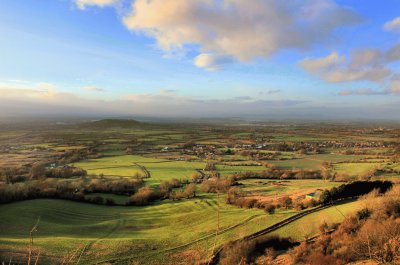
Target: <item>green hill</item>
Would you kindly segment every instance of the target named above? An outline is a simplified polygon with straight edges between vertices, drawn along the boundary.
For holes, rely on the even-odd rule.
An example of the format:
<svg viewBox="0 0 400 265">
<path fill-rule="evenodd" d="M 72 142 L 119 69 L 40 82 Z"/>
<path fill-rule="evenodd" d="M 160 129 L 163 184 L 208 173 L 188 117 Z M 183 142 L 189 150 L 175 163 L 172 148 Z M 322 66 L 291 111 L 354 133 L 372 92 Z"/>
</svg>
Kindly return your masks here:
<svg viewBox="0 0 400 265">
<path fill-rule="evenodd" d="M 83 127 L 100 128 L 130 128 L 137 127 L 146 126 L 147 124 L 135 120 L 127 119 L 104 119 L 96 121 L 82 124 Z"/>
</svg>

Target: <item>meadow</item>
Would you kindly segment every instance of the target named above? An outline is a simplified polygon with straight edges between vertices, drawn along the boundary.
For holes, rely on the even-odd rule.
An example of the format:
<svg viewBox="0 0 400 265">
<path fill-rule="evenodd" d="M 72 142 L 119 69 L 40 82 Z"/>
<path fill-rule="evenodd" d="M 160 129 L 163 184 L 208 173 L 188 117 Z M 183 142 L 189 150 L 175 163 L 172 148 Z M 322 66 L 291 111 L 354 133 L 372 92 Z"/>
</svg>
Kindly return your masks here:
<svg viewBox="0 0 400 265">
<path fill-rule="evenodd" d="M 0 188 L 16 192 L 26 183 L 56 183 L 51 187 L 45 187 L 46 192 L 67 192 L 68 197 L 24 198 L 0 205 L 0 260 L 25 260 L 29 241 L 29 232 L 39 219 L 37 230 L 33 233 L 34 253 L 40 253 L 42 263 L 58 264 L 67 257 L 71 264 L 133 264 L 188 264 L 196 260 L 205 260 L 227 242 L 245 237 L 282 221 L 306 209 L 296 207 L 310 195 L 316 204 L 322 191 L 358 179 L 388 179 L 399 183 L 400 173 L 398 138 L 399 128 L 395 127 L 378 132 L 368 126 L 359 134 L 361 128 L 327 124 L 288 125 L 264 124 L 233 125 L 209 124 L 158 124 L 124 120 L 102 120 L 98 121 L 56 126 L 2 129 L 0 135 Z M 322 221 L 339 222 L 348 214 L 359 210 L 359 201 L 350 201 L 307 215 L 276 230 L 274 234 L 291 237 L 299 241 L 318 234 L 318 227 Z M 141 180 L 143 188 L 155 198 L 137 206 L 130 204 L 132 197 L 140 193 L 140 189 L 124 187 L 124 180 Z M 242 206 L 227 204 L 229 189 L 239 189 L 244 199 L 254 199 L 252 205 Z M 106 182 L 121 183 L 121 191 L 103 187 Z M 161 186 L 175 179 L 179 182 L 160 193 Z M 291 203 L 285 206 L 279 205 L 279 198 L 290 197 Z M 194 186 L 194 193 L 189 197 L 182 192 L 190 185 Z M 274 213 L 267 213 L 265 206 L 277 202 Z M 239 173 L 250 173 L 247 178 L 235 179 Z M 292 171 L 303 177 L 287 179 Z M 74 186 L 75 183 L 88 183 L 86 188 Z M 251 178 L 252 173 L 263 174 L 261 178 Z M 313 172 L 313 179 L 302 173 Z M 336 178 L 337 174 L 343 174 L 339 182 Z M 114 202 L 106 206 L 105 200 Z M 216 186 L 207 189 L 205 184 Z M 62 183 L 72 183 L 63 187 Z"/>
</svg>

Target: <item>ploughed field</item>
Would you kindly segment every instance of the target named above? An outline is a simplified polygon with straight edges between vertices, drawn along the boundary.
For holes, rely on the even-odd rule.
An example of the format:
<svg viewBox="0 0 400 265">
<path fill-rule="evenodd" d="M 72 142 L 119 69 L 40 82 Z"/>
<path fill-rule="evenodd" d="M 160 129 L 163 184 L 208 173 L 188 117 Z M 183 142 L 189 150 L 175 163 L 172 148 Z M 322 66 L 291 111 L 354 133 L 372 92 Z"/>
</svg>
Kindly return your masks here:
<svg viewBox="0 0 400 265">
<path fill-rule="evenodd" d="M 166 125 L 142 123 L 130 121 L 105 120 L 90 123 L 34 128 L 7 127 L 0 132 L 0 188 L 17 189 L 30 183 L 50 182 L 55 183 L 91 183 L 141 179 L 142 185 L 156 192 L 166 181 L 179 180 L 180 185 L 172 188 L 168 193 L 141 206 L 127 205 L 137 191 L 103 192 L 90 187 L 81 191 L 86 201 L 52 198 L 28 198 L 0 204 L 0 259 L 26 261 L 32 228 L 37 222 L 37 228 L 33 233 L 33 257 L 40 253 L 39 260 L 43 263 L 108 264 L 131 264 L 135 262 L 142 264 L 187 264 L 188 260 L 207 259 L 226 242 L 244 237 L 280 222 L 307 209 L 296 208 L 294 201 L 302 199 L 318 200 L 318 195 L 323 191 L 353 180 L 389 179 L 395 182 L 400 181 L 399 144 L 399 128 L 388 125 L 384 127 L 322 124 L 290 125 L 266 124 L 235 125 L 227 124 L 184 124 Z M 352 200 L 309 214 L 286 225 L 273 232 L 300 241 L 318 234 L 318 226 L 323 222 L 338 222 L 361 207 L 359 202 Z M 46 172 L 72 168 L 86 171 L 86 175 L 48 175 L 35 178 L 33 169 L 40 162 Z M 259 205 L 243 206 L 226 203 L 229 188 L 239 188 L 243 198 L 256 200 Z M 265 213 L 263 204 L 278 203 L 283 197 L 291 197 L 293 205 L 277 207 L 274 213 Z M 226 188 L 205 189 L 204 184 L 215 180 L 233 179 Z M 195 196 L 174 197 L 170 196 L 184 190 L 189 184 L 195 187 Z M 90 201 L 99 197 L 113 201 L 112 205 Z M 19 168 L 11 172 L 19 176 L 10 182 L 8 167 Z"/>
</svg>

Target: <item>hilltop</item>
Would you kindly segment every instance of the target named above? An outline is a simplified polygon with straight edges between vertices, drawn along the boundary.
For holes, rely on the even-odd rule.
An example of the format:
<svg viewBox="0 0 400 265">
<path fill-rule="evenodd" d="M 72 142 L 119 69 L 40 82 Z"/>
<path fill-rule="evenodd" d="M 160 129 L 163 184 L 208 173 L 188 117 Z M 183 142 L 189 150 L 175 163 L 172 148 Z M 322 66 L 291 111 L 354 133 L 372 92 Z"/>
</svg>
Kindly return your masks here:
<svg viewBox="0 0 400 265">
<path fill-rule="evenodd" d="M 140 122 L 136 120 L 130 119 L 101 119 L 103 120 L 99 120 L 82 124 L 80 125 L 84 127 L 99 128 L 131 128 L 149 125 L 146 123 Z"/>
</svg>

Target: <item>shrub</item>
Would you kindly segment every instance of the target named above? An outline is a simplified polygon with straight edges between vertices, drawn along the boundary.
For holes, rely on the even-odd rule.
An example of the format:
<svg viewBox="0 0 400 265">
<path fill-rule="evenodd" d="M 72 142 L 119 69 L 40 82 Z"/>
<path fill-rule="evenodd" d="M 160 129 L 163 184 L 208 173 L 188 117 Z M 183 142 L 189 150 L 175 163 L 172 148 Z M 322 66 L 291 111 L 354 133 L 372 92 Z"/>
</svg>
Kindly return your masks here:
<svg viewBox="0 0 400 265">
<path fill-rule="evenodd" d="M 273 204 L 267 204 L 264 209 L 266 213 L 270 214 L 274 214 L 275 212 L 276 206 Z"/>
<path fill-rule="evenodd" d="M 116 205 L 116 203 L 114 199 L 110 198 L 106 198 L 105 204 L 111 206 Z"/>
</svg>

